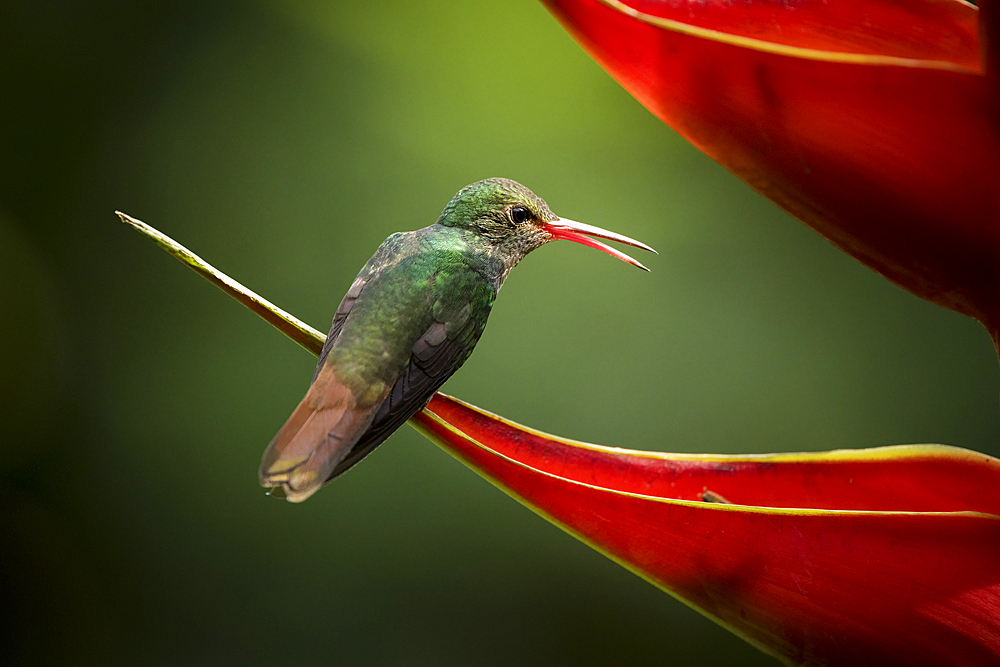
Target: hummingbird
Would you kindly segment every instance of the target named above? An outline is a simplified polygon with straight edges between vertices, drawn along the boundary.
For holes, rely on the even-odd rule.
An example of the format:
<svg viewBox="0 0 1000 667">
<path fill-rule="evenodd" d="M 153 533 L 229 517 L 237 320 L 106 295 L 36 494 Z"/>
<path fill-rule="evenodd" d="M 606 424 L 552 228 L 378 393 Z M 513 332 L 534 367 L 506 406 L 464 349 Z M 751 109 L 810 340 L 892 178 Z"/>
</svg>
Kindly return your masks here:
<svg viewBox="0 0 1000 667">
<path fill-rule="evenodd" d="M 564 239 L 590 246 L 647 271 L 637 260 L 591 237 L 611 240 L 654 252 L 648 245 L 613 232 L 556 216 L 544 201 L 522 184 L 505 178 L 489 178 L 463 187 L 447 204 L 434 225 L 389 236 L 360 271 L 338 307 L 308 391 L 261 456 L 259 483 L 290 502 L 301 502 L 364 458 L 429 401 L 435 392 L 468 359 L 483 332 L 498 292 L 512 268 L 529 252 L 553 240 Z"/>
</svg>

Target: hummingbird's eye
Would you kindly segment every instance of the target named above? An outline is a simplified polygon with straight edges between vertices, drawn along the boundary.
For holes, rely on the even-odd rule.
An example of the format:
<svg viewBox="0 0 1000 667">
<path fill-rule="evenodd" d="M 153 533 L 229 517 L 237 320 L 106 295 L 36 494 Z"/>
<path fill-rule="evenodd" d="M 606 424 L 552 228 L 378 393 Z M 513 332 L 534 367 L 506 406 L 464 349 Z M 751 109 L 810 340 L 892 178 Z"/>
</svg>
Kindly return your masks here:
<svg viewBox="0 0 1000 667">
<path fill-rule="evenodd" d="M 508 216 L 512 222 L 519 225 L 528 222 L 532 217 L 530 210 L 526 206 L 518 205 L 508 209 Z"/>
</svg>

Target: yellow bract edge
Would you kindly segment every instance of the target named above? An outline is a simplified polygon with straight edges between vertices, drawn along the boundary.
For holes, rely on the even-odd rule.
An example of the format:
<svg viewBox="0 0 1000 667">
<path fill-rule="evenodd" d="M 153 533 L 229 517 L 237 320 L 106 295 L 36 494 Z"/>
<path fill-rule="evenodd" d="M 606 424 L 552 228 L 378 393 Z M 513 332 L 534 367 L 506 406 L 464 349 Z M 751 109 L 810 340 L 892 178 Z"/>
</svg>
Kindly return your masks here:
<svg viewBox="0 0 1000 667">
<path fill-rule="evenodd" d="M 810 60 L 865 65 L 882 65 L 943 70 L 982 75 L 981 71 L 973 69 L 947 61 L 908 58 L 821 50 L 780 44 L 691 25 L 678 21 L 655 16 L 633 9 L 619 0 L 597 0 L 608 7 L 642 22 L 670 31 L 763 52 Z"/>
</svg>

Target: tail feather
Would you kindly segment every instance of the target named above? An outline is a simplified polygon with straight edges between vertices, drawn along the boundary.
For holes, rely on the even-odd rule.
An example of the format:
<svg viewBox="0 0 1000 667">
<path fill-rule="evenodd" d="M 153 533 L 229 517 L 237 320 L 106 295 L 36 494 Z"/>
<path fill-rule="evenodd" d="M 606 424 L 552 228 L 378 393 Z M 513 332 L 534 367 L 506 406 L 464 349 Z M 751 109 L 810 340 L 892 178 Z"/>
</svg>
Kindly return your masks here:
<svg viewBox="0 0 1000 667">
<path fill-rule="evenodd" d="M 353 392 L 338 381 L 332 368 L 324 367 L 303 399 L 263 453 L 259 474 L 261 486 L 279 487 L 290 502 L 301 502 L 318 490 L 330 477 L 333 470 L 348 454 L 374 418 L 374 408 L 359 408 Z"/>
</svg>

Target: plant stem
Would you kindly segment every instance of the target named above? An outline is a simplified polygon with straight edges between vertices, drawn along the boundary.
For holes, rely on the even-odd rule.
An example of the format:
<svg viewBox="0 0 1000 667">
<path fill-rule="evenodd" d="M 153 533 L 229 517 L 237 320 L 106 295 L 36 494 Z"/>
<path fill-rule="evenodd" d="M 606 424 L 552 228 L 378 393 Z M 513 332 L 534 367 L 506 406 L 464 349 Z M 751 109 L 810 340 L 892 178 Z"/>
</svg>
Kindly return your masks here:
<svg viewBox="0 0 1000 667">
<path fill-rule="evenodd" d="M 200 275 L 227 293 L 315 356 L 319 356 L 325 340 L 325 335 L 265 299 L 210 265 L 186 248 L 169 237 L 143 222 L 119 211 L 115 211 L 121 220 L 154 241 L 164 250 L 187 265 Z"/>
</svg>

